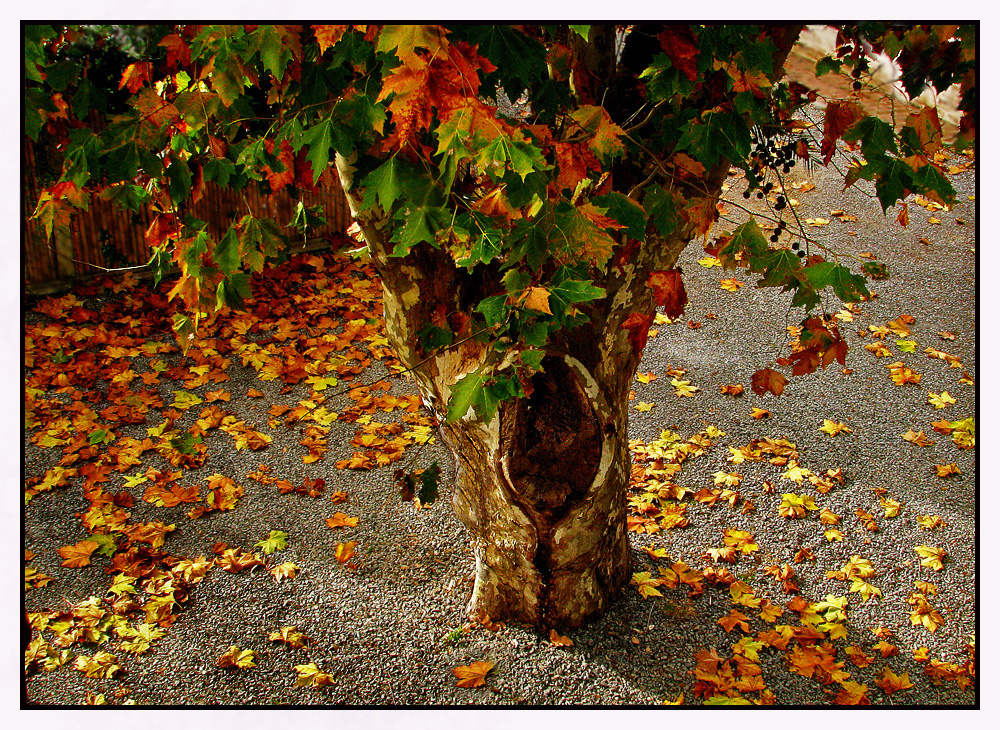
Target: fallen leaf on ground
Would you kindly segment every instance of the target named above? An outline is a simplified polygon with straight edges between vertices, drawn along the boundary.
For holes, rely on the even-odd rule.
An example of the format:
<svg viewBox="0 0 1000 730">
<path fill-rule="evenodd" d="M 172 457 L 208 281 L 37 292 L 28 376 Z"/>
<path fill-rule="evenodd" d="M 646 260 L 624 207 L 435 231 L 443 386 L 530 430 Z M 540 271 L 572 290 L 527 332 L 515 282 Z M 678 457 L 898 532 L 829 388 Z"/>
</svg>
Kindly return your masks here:
<svg viewBox="0 0 1000 730">
<path fill-rule="evenodd" d="M 494 663 L 490 661 L 476 661 L 469 665 L 465 665 L 456 667 L 452 670 L 454 674 L 458 679 L 456 686 L 466 688 L 472 688 L 485 685 L 485 677 L 494 668 Z"/>
</svg>

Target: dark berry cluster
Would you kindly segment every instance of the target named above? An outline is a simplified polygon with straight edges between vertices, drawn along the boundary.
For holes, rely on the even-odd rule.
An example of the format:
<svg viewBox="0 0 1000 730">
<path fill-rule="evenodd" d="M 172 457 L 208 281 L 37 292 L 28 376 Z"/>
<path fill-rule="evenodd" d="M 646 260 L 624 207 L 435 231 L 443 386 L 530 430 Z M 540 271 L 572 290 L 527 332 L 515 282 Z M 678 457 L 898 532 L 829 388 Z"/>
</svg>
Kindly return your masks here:
<svg viewBox="0 0 1000 730">
<path fill-rule="evenodd" d="M 852 89 L 859 92 L 862 88 L 862 83 L 860 79 L 863 74 L 863 67 L 861 62 L 855 64 L 853 69 L 851 75 L 854 80 L 852 84 Z"/>
</svg>

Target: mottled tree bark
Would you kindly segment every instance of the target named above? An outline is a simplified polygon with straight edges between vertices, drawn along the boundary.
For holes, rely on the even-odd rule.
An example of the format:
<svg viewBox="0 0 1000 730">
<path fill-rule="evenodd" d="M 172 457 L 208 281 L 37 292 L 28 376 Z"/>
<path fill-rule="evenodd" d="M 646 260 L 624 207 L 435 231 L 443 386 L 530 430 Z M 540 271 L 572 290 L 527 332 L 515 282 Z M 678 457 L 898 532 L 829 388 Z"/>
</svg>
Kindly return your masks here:
<svg viewBox="0 0 1000 730">
<path fill-rule="evenodd" d="M 448 424 L 444 417 L 454 385 L 485 362 L 490 344 L 475 338 L 459 339 L 457 345 L 436 353 L 423 352 L 418 334 L 427 323 L 442 322 L 442 313 L 468 312 L 499 279 L 497 272 L 459 269 L 446 251 L 422 243 L 403 258 L 389 256 L 389 232 L 376 217 L 360 215 L 346 160 L 339 160 L 342 181 L 383 281 L 385 318 L 388 334 L 404 366 L 411 368 L 426 405 L 440 417 L 442 438 L 457 460 L 453 501 L 456 513 L 469 530 L 476 562 L 475 581 L 468 612 L 542 628 L 576 627 L 601 614 L 631 575 L 631 555 L 626 526 L 626 497 L 630 472 L 628 445 L 628 394 L 641 355 L 622 323 L 634 312 L 651 317 L 655 304 L 646 282 L 650 272 L 670 269 L 695 231 L 684 225 L 667 241 L 651 235 L 642 247 L 622 256 L 596 284 L 605 288 L 608 296 L 585 307 L 589 323 L 556 333 L 547 345 L 541 371 L 532 376 L 529 396 L 504 402 L 489 422 L 472 408 L 465 416 Z M 705 181 L 717 194 L 726 170 L 714 170 Z"/>
</svg>

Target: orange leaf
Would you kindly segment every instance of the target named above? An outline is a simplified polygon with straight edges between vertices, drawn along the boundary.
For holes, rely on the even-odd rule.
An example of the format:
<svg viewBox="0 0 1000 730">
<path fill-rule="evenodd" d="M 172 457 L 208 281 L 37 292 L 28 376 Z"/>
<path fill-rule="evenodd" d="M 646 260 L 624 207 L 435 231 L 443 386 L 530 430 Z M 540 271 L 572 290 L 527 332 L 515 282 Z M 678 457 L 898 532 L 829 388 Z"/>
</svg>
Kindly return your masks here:
<svg viewBox="0 0 1000 730">
<path fill-rule="evenodd" d="M 344 564 L 354 555 L 357 542 L 355 541 L 350 541 L 346 543 L 338 543 L 335 550 L 335 558 L 339 563 Z"/>
<path fill-rule="evenodd" d="M 336 512 L 334 516 L 325 520 L 326 524 L 329 528 L 352 527 L 356 526 L 358 524 L 359 518 L 355 517 L 350 517 L 341 512 Z"/>
<path fill-rule="evenodd" d="M 64 559 L 61 565 L 64 567 L 84 567 L 90 564 L 90 557 L 93 552 L 100 547 L 99 543 L 93 540 L 85 540 L 71 546 L 64 546 L 58 550 L 58 555 Z"/>
<path fill-rule="evenodd" d="M 574 642 L 569 638 L 558 634 L 555 629 L 551 629 L 549 636 L 550 642 L 559 646 L 573 646 Z"/>
<path fill-rule="evenodd" d="M 494 668 L 494 663 L 490 661 L 477 661 L 470 664 L 453 668 L 453 672 L 458 679 L 457 686 L 465 688 L 472 688 L 485 685 L 485 676 Z"/>
</svg>

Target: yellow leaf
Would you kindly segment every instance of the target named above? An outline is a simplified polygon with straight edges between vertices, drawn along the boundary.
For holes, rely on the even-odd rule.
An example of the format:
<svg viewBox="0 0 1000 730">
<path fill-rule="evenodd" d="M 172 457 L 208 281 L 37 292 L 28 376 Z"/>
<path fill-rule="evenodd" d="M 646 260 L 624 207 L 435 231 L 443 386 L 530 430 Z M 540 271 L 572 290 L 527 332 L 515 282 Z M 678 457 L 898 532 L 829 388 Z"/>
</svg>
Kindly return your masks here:
<svg viewBox="0 0 1000 730">
<path fill-rule="evenodd" d="M 655 403 L 640 402 L 635 405 L 635 410 L 641 412 L 647 412 L 651 410 L 655 405 Z"/>
<path fill-rule="evenodd" d="M 252 668 L 256 666 L 254 662 L 256 655 L 252 650 L 242 650 L 237 646 L 233 645 L 222 655 L 216 660 L 216 665 L 222 668 L 232 667 L 235 668 Z"/>
<path fill-rule="evenodd" d="M 525 293 L 522 304 L 525 308 L 547 314 L 552 314 L 549 304 L 549 291 L 541 287 L 530 287 Z"/>
<path fill-rule="evenodd" d="M 939 394 L 933 393 L 929 393 L 928 398 L 928 403 L 934 405 L 935 409 L 940 409 L 946 407 L 947 405 L 956 403 L 956 401 L 947 391 L 943 391 Z"/>
<path fill-rule="evenodd" d="M 656 587 L 663 584 L 661 578 L 653 578 L 649 572 L 644 572 L 634 573 L 630 583 L 637 586 L 640 593 L 644 599 L 653 596 L 663 596 Z"/>
<path fill-rule="evenodd" d="M 722 289 L 733 292 L 737 292 L 739 288 L 743 286 L 743 283 L 733 278 L 728 279 L 720 280 L 720 284 Z"/>
<path fill-rule="evenodd" d="M 841 422 L 836 422 L 829 419 L 824 419 L 824 424 L 818 429 L 828 434 L 832 437 L 837 435 L 840 433 L 852 433 L 851 429 Z"/>
<path fill-rule="evenodd" d="M 708 268 L 715 266 L 721 267 L 721 261 L 717 258 L 713 256 L 705 256 L 697 262 L 702 266 Z"/>
<path fill-rule="evenodd" d="M 695 393 L 701 389 L 696 386 L 690 385 L 690 381 L 673 378 L 671 381 L 671 385 L 675 386 L 675 394 L 679 397 L 692 397 Z"/>
<path fill-rule="evenodd" d="M 921 558 L 920 565 L 939 571 L 943 569 L 943 560 L 947 553 L 944 548 L 934 547 L 924 545 L 913 548 Z"/>
</svg>

